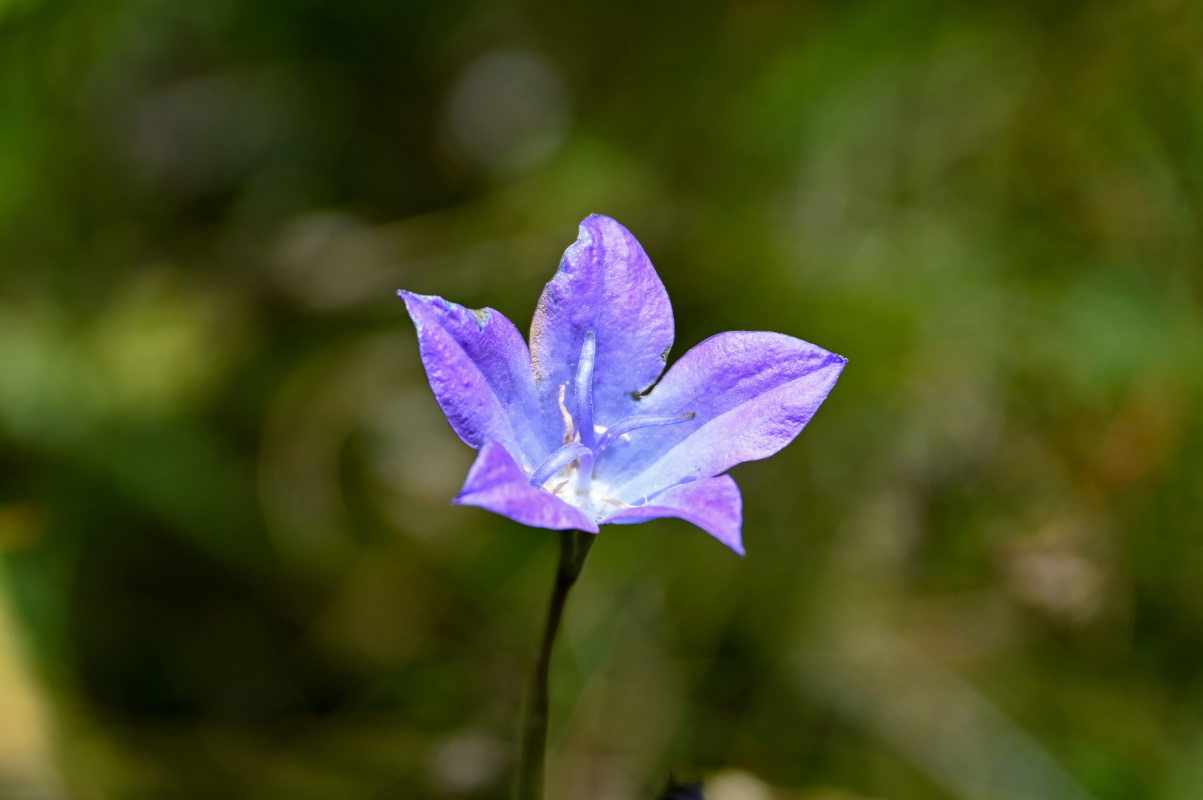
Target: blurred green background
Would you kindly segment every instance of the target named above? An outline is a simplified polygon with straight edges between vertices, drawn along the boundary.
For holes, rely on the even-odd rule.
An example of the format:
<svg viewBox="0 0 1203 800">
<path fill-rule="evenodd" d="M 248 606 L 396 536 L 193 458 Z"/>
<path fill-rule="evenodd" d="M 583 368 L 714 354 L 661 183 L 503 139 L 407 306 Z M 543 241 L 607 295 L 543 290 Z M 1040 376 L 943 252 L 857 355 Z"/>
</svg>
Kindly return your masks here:
<svg viewBox="0 0 1203 800">
<path fill-rule="evenodd" d="M 501 798 L 556 551 L 556 536 L 450 503 L 473 456 L 448 429 L 426 385 L 397 287 L 499 309 L 526 328 L 539 291 L 587 212 L 612 214 L 641 238 L 675 302 L 678 355 L 718 330 L 764 328 L 800 336 L 851 358 L 841 382 L 803 436 L 775 458 L 733 470 L 744 491 L 746 560 L 676 520 L 604 530 L 572 600 L 556 661 L 551 798 L 650 799 L 669 773 L 708 779 L 711 800 L 1192 799 L 1203 796 L 1203 314 L 1203 6 L 1183 0 L 1138 3 L 708 2 L 657 5 L 590 2 L 204 2 L 0 0 L 0 799 L 9 800 L 200 798 Z"/>
</svg>

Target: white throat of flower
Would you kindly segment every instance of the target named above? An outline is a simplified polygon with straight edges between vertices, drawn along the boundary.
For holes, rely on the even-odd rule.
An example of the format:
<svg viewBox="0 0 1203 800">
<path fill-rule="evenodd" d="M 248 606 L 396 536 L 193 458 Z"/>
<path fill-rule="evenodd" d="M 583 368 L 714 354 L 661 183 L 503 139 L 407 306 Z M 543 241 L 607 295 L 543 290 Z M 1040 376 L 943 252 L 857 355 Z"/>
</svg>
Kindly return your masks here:
<svg viewBox="0 0 1203 800">
<path fill-rule="evenodd" d="M 570 463 L 543 485 L 543 489 L 556 495 L 566 502 L 580 509 L 596 520 L 618 509 L 631 507 L 611 496 L 611 486 L 599 480 L 582 470 L 582 458 Z M 592 473 L 592 465 L 589 465 L 588 473 Z"/>
</svg>

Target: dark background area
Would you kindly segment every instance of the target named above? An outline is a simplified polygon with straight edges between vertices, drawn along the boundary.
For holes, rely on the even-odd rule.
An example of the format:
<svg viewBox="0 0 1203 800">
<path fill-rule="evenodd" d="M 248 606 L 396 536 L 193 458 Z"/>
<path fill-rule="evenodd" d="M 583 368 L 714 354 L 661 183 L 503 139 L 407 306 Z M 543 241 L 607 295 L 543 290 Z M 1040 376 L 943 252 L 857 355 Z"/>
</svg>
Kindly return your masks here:
<svg viewBox="0 0 1203 800">
<path fill-rule="evenodd" d="M 649 799 L 669 774 L 707 778 L 710 800 L 1196 799 L 1203 790 L 1203 423 L 1203 268 L 1203 8 L 1194 3 L 728 3 L 202 2 L 0 0 L 0 798 L 503 798 L 557 537 L 450 503 L 473 456 L 447 427 L 426 385 L 397 287 L 500 310 L 525 329 L 539 291 L 588 212 L 614 215 L 640 237 L 673 298 L 678 328 L 673 358 L 718 330 L 766 328 L 805 338 L 851 359 L 839 385 L 801 438 L 775 458 L 733 470 L 744 491 L 746 560 L 677 520 L 604 529 L 570 605 L 556 664 L 550 798 Z"/>
</svg>

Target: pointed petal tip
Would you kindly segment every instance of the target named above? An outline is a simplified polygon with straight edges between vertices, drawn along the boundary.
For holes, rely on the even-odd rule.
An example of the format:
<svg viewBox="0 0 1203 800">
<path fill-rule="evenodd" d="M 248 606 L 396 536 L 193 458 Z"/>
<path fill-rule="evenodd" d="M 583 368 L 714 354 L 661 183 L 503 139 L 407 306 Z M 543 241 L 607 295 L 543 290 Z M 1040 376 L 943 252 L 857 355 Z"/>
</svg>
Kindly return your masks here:
<svg viewBox="0 0 1203 800">
<path fill-rule="evenodd" d="M 627 227 L 613 217 L 597 213 L 591 213 L 578 224 L 578 244 L 586 244 L 622 241 L 628 238 L 638 244 L 638 240 Z"/>
<path fill-rule="evenodd" d="M 406 290 L 399 289 L 396 294 L 405 304 L 406 310 L 418 331 L 420 336 L 423 328 L 423 322 L 422 318 L 428 310 L 431 301 L 442 299 L 435 296 L 422 295 Z"/>
<path fill-rule="evenodd" d="M 424 304 L 428 304 L 430 301 L 440 299 L 434 296 L 421 295 L 408 290 L 398 289 L 396 295 L 404 302 L 411 317 L 415 317 Z"/>
<path fill-rule="evenodd" d="M 717 533 L 712 531 L 708 531 L 717 541 L 742 558 L 746 558 L 746 551 L 742 542 L 742 532 L 740 528 L 737 528 L 733 531 L 725 531 L 721 536 Z"/>
<path fill-rule="evenodd" d="M 848 364 L 848 358 L 833 352 L 828 351 L 828 355 L 826 369 L 834 368 L 837 381 Z"/>
<path fill-rule="evenodd" d="M 396 293 L 398 297 L 408 304 L 415 304 L 439 302 L 446 304 L 447 301 L 441 297 L 436 295 L 426 295 L 411 291 L 402 289 L 398 289 Z"/>
<path fill-rule="evenodd" d="M 591 213 L 580 222 L 578 227 L 582 233 L 591 232 L 594 230 L 603 231 L 607 228 L 616 229 L 631 236 L 629 229 L 613 217 L 598 213 Z"/>
</svg>

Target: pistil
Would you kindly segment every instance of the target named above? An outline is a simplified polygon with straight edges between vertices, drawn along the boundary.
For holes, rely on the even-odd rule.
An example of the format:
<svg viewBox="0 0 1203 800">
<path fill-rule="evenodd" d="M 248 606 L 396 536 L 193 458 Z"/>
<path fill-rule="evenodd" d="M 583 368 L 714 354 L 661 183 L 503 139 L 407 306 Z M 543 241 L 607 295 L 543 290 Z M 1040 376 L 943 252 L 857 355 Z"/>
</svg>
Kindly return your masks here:
<svg viewBox="0 0 1203 800">
<path fill-rule="evenodd" d="M 592 396 L 594 367 L 596 356 L 596 340 L 593 332 L 589 331 L 585 335 L 578 362 L 575 380 L 575 397 L 577 408 L 577 427 L 581 442 L 592 450 L 596 441 L 593 418 L 593 400 Z"/>
<path fill-rule="evenodd" d="M 577 492 L 587 493 L 592 475 L 595 458 L 596 435 L 593 418 L 593 374 L 596 356 L 596 339 L 592 330 L 585 333 L 580 354 L 575 379 L 575 397 L 577 409 L 577 432 L 581 442 L 588 450 L 588 454 L 581 454 L 577 480 Z"/>
</svg>

